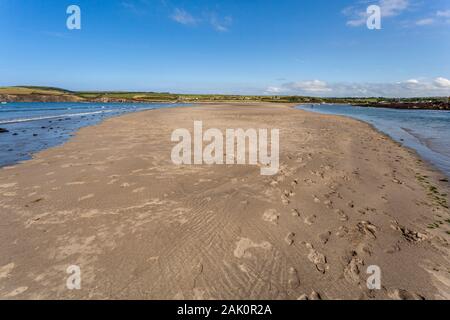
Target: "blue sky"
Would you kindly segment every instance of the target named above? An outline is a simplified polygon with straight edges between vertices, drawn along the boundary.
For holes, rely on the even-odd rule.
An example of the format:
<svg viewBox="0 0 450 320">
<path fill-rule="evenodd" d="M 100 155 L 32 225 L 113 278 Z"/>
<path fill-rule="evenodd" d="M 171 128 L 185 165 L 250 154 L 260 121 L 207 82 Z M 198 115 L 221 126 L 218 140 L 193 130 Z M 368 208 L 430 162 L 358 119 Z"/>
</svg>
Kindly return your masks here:
<svg viewBox="0 0 450 320">
<path fill-rule="evenodd" d="M 325 96 L 367 96 L 376 95 L 395 96 L 450 95 L 450 0 L 234 0 L 0 0 L 0 86 L 15 85 L 40 85 L 55 86 L 75 90 L 126 90 L 165 91 L 185 93 L 289 94 Z M 369 30 L 366 25 L 365 9 L 373 3 L 382 8 L 382 30 Z M 67 30 L 67 7 L 74 4 L 81 8 L 81 30 Z"/>
</svg>

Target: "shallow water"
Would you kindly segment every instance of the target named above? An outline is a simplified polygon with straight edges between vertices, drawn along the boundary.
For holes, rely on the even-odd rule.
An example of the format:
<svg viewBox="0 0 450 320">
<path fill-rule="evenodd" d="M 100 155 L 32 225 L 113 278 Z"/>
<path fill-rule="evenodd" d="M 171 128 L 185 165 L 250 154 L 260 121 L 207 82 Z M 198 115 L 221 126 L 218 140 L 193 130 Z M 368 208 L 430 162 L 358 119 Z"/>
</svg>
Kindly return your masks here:
<svg viewBox="0 0 450 320">
<path fill-rule="evenodd" d="M 331 105 L 326 104 L 324 105 L 303 105 L 296 107 L 299 109 L 327 114 L 341 115 L 348 116 L 370 123 L 376 128 L 402 144 L 417 151 L 419 155 L 434 165 L 444 173 L 450 177 L 450 111 L 430 110 L 402 110 L 383 108 L 358 107 L 347 105 L 339 105 L 335 104 Z"/>
<path fill-rule="evenodd" d="M 14 164 L 20 161 L 30 159 L 34 153 L 64 143 L 79 129 L 83 127 L 96 124 L 107 118 L 131 112 L 179 106 L 185 106 L 185 104 L 157 104 L 153 103 L 143 104 L 119 103 L 9 103 L 0 105 L 0 127 L 10 131 L 5 133 L 0 133 L 0 167 Z"/>
</svg>

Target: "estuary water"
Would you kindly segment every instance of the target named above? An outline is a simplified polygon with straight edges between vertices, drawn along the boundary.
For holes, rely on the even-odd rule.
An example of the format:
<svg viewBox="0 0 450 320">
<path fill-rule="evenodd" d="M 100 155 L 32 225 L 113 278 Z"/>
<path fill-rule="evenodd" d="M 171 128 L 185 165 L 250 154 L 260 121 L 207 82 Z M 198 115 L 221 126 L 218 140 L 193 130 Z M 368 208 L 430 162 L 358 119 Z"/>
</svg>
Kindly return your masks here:
<svg viewBox="0 0 450 320">
<path fill-rule="evenodd" d="M 348 105 L 330 104 L 324 104 L 322 105 L 301 105 L 297 107 L 298 109 L 326 114 L 340 115 L 352 117 L 369 123 L 395 140 L 408 147 L 415 150 L 421 157 L 434 165 L 450 178 L 450 111 L 432 110 L 403 110 L 383 108 L 364 107 L 360 107 Z"/>
<path fill-rule="evenodd" d="M 107 118 L 131 112 L 181 106 L 186 104 L 132 103 L 9 103 L 0 105 L 0 106 L 0 128 L 4 130 L 0 134 L 0 167 L 14 164 L 31 158 L 34 153 L 64 143 L 80 128 L 96 124 Z"/>
</svg>

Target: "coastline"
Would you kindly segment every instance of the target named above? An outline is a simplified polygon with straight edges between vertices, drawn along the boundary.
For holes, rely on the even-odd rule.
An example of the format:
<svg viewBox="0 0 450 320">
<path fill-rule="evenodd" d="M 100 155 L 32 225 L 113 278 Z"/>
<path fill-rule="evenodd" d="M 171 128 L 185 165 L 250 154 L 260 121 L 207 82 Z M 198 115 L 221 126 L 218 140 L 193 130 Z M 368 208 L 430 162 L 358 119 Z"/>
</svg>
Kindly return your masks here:
<svg viewBox="0 0 450 320">
<path fill-rule="evenodd" d="M 176 106 L 189 106 L 189 104 L 156 103 L 136 104 L 126 104 L 112 103 L 108 104 L 98 103 L 94 104 L 66 103 L 16 103 L 5 106 L 0 109 L 0 130 L 5 131 L 0 133 L 0 167 L 9 166 L 31 159 L 33 155 L 40 151 L 60 145 L 66 142 L 81 128 L 98 124 L 109 118 L 129 113 L 162 108 L 170 108 Z"/>
<path fill-rule="evenodd" d="M 39 152 L 29 161 L 0 170 L 0 201 L 2 224 L 0 228 L 0 298 L 78 298 L 227 299 L 295 299 L 314 290 L 324 299 L 418 298 L 437 299 L 448 298 L 447 273 L 449 235 L 445 233 L 446 225 L 430 229 L 438 215 L 449 218 L 449 210 L 427 193 L 423 180 L 447 195 L 449 187 L 438 181 L 438 173 L 419 161 L 414 151 L 405 148 L 365 122 L 348 117 L 325 115 L 297 110 L 291 105 L 255 104 L 209 104 L 138 112 L 107 119 L 98 125 L 81 128 L 66 144 Z M 254 166 L 174 166 L 170 161 L 170 133 L 177 128 L 191 128 L 194 120 L 201 120 L 209 127 L 253 128 L 281 127 L 281 172 L 275 177 L 262 177 Z M 78 263 L 84 271 L 83 290 L 75 292 L 64 289 L 65 267 Z M 364 289 L 365 268 L 372 264 L 380 265 L 383 271 L 383 289 L 375 292 Z M 287 244 L 285 237 L 295 233 L 293 244 Z"/>
<path fill-rule="evenodd" d="M 360 98 L 321 98 L 310 96 L 305 96 L 265 95 L 241 95 L 219 94 L 181 94 L 165 92 L 137 92 L 115 91 L 92 91 L 88 92 L 78 91 L 73 91 L 60 88 L 33 86 L 16 86 L 14 87 L 0 87 L 0 102 L 69 102 L 102 103 L 192 103 L 208 102 L 215 103 L 243 103 L 247 102 L 258 103 L 281 103 L 279 104 L 302 103 L 309 104 L 326 103 L 349 104 L 354 106 L 382 108 L 417 110 L 450 110 L 449 97 L 427 97 L 405 98 L 376 98 L 372 97 Z"/>
<path fill-rule="evenodd" d="M 341 116 L 368 124 L 372 128 L 405 148 L 413 152 L 418 158 L 427 163 L 433 168 L 445 176 L 447 180 L 450 179 L 450 155 L 441 152 L 440 150 L 446 150 L 446 146 L 431 144 L 430 141 L 437 138 L 434 136 L 422 136 L 420 131 L 416 133 L 412 128 L 407 128 L 403 123 L 398 123 L 398 127 L 394 129 L 392 124 L 393 118 L 387 119 L 380 114 L 366 114 L 350 113 L 345 111 L 346 106 L 343 106 L 344 111 L 336 112 L 331 112 L 330 110 L 310 109 L 305 109 L 306 105 L 300 105 L 299 110 L 327 115 Z M 441 143 L 445 138 L 446 134 L 440 131 L 440 140 L 436 140 Z M 386 108 L 377 108 L 376 112 L 380 110 L 392 112 L 392 109 Z M 430 112 L 442 112 L 442 110 L 426 110 L 425 113 Z M 341 107 L 343 105 L 337 104 L 326 104 L 326 106 L 337 106 Z M 423 126 L 431 126 L 435 125 L 432 123 L 422 123 Z M 400 110 L 400 112 L 407 112 L 413 110 Z M 385 125 L 389 121 L 392 125 Z M 422 110 L 414 110 L 418 112 Z"/>
</svg>

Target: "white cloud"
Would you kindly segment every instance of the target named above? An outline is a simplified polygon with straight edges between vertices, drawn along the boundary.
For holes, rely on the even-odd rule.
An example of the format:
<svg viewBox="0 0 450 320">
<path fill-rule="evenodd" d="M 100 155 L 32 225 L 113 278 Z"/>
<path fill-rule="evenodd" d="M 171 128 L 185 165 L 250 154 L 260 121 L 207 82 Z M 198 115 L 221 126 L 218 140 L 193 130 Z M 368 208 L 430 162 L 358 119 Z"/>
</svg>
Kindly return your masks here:
<svg viewBox="0 0 450 320">
<path fill-rule="evenodd" d="M 387 17 L 397 16 L 397 15 L 401 14 L 404 10 L 408 8 L 410 4 L 408 0 L 381 0 L 380 3 L 381 10 L 382 16 Z"/>
<path fill-rule="evenodd" d="M 436 15 L 439 17 L 445 17 L 450 18 L 450 10 L 446 10 L 444 11 L 437 11 Z"/>
<path fill-rule="evenodd" d="M 404 11 L 410 6 L 410 0 L 381 0 L 377 3 L 372 3 L 380 6 L 382 18 L 394 17 L 400 15 Z M 365 3 L 365 6 L 359 6 L 357 7 L 353 6 L 345 8 L 342 12 L 346 16 L 350 17 L 346 24 L 349 26 L 355 27 L 365 25 L 368 17 L 367 10 L 367 3 Z"/>
<path fill-rule="evenodd" d="M 366 16 L 363 17 L 359 19 L 356 19 L 347 21 L 346 25 L 347 24 L 349 26 L 355 27 L 360 26 L 366 24 L 366 20 L 367 20 Z"/>
<path fill-rule="evenodd" d="M 450 88 L 450 80 L 442 77 L 439 77 L 435 79 L 434 82 L 435 85 L 441 88 Z"/>
<path fill-rule="evenodd" d="M 416 25 L 420 26 L 424 26 L 433 24 L 436 21 L 432 18 L 426 18 L 424 19 L 418 20 L 416 23 Z"/>
<path fill-rule="evenodd" d="M 293 90 L 300 90 L 306 92 L 326 92 L 331 91 L 326 82 L 318 80 L 313 80 L 311 81 L 292 82 L 284 85 L 285 86 Z"/>
<path fill-rule="evenodd" d="M 193 26 L 201 24 L 207 24 L 211 26 L 215 30 L 221 32 L 228 32 L 232 24 L 232 16 L 219 17 L 216 12 L 207 12 L 202 14 L 201 18 L 197 18 L 185 10 L 184 9 L 176 8 L 170 17 L 173 20 L 181 24 Z"/>
<path fill-rule="evenodd" d="M 139 16 L 144 15 L 147 13 L 149 8 L 151 4 L 150 4 L 149 0 L 125 0 L 121 2 L 121 6 L 132 13 Z"/>
<path fill-rule="evenodd" d="M 449 23 L 450 21 L 450 14 L 450 10 L 440 10 L 442 11 L 438 11 L 430 17 L 422 19 L 416 21 L 416 25 L 421 26 L 425 26 L 433 24 L 438 24 Z"/>
<path fill-rule="evenodd" d="M 396 84 L 398 87 L 409 90 L 413 90 L 419 88 L 421 85 L 420 81 L 416 79 L 409 79 L 409 80 L 398 82 Z"/>
<path fill-rule="evenodd" d="M 184 10 L 183 9 L 175 8 L 175 9 L 171 16 L 169 17 L 173 20 L 181 24 L 186 25 L 196 25 L 198 21 L 198 20 L 191 15 L 191 14 Z"/>
<path fill-rule="evenodd" d="M 265 93 L 273 94 L 277 94 L 281 93 L 286 92 L 286 89 L 285 89 L 278 87 L 271 86 L 269 87 L 265 90 Z"/>
<path fill-rule="evenodd" d="M 356 27 L 358 26 L 365 25 L 368 17 L 366 11 L 356 11 L 353 7 L 349 7 L 349 8 L 344 9 L 343 13 L 348 16 L 352 16 L 352 18 L 345 23 L 349 26 Z"/>
<path fill-rule="evenodd" d="M 347 83 L 343 82 L 329 83 L 320 80 L 293 82 L 285 83 L 280 86 L 267 88 L 265 92 L 270 94 L 304 95 L 336 97 L 369 97 L 373 96 L 380 97 L 407 97 L 430 96 L 450 96 L 450 80 L 441 77 L 431 80 L 425 80 L 411 79 L 395 83 Z"/>
<path fill-rule="evenodd" d="M 229 31 L 229 29 L 232 23 L 232 19 L 229 15 L 223 18 L 219 18 L 215 13 L 210 13 L 208 18 L 209 22 L 211 25 L 216 31 L 225 32 Z"/>
</svg>

